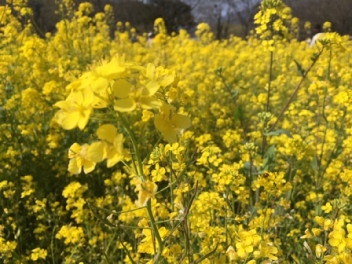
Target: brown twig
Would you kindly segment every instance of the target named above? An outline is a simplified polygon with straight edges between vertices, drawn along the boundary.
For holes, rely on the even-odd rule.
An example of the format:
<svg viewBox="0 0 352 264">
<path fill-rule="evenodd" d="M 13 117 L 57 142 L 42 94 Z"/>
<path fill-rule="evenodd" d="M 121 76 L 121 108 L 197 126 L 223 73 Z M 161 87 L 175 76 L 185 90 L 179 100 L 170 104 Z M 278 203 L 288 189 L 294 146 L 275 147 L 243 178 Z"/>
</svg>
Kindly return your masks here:
<svg viewBox="0 0 352 264">
<path fill-rule="evenodd" d="M 299 89 L 302 85 L 308 74 L 311 70 L 315 64 L 322 53 L 324 49 L 325 48 L 322 48 L 317 55 L 313 62 L 310 66 L 307 71 L 306 70 L 300 81 L 284 106 L 281 111 L 277 119 L 273 125 L 271 127 L 269 131 L 275 130 L 274 129 L 278 123 L 289 106 L 293 100 Z"/>
</svg>

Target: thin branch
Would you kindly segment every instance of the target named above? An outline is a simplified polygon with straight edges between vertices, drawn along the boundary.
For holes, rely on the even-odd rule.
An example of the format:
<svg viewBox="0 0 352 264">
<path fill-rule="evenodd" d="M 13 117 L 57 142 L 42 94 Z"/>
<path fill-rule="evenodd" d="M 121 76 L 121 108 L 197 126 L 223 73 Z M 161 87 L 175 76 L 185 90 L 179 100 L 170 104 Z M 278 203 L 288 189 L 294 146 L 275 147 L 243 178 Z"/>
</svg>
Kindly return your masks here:
<svg viewBox="0 0 352 264">
<path fill-rule="evenodd" d="M 274 129 L 278 123 L 281 119 L 283 115 L 286 111 L 289 106 L 293 100 L 299 89 L 302 85 L 308 74 L 311 70 L 315 64 L 322 53 L 324 49 L 323 47 L 319 52 L 311 65 L 308 69 L 304 74 L 301 79 L 299 83 L 282 109 L 277 119 L 273 125 L 271 126 L 270 131 L 274 130 Z"/>
<path fill-rule="evenodd" d="M 215 248 L 211 251 L 202 257 L 196 260 L 194 263 L 195 264 L 201 263 L 201 262 L 209 257 L 214 253 L 215 253 L 218 247 L 218 243 Z"/>
</svg>

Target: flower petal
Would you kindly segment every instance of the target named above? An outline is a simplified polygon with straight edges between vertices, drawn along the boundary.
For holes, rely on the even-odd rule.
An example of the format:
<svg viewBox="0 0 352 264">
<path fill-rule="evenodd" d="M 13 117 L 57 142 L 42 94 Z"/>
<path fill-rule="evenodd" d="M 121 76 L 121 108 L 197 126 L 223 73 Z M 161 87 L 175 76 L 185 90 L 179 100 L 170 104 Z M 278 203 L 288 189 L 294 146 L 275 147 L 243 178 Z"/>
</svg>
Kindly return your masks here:
<svg viewBox="0 0 352 264">
<path fill-rule="evenodd" d="M 140 104 L 143 109 L 155 109 L 160 108 L 162 104 L 161 101 L 153 97 L 141 97 L 139 101 Z"/>
<path fill-rule="evenodd" d="M 132 84 L 125 80 L 116 80 L 113 84 L 112 89 L 113 95 L 119 98 L 124 98 L 128 97 L 129 93 L 130 93 L 133 86 Z"/>
<path fill-rule="evenodd" d="M 132 111 L 136 108 L 136 104 L 134 100 L 131 98 L 126 98 L 122 99 L 116 100 L 114 107 L 115 110 L 122 112 L 128 112 Z"/>
<path fill-rule="evenodd" d="M 103 161 L 105 158 L 105 146 L 104 142 L 98 141 L 100 142 L 95 142 L 91 144 L 88 148 L 87 153 L 87 159 L 93 161 L 97 163 Z"/>
<path fill-rule="evenodd" d="M 110 124 L 104 124 L 98 128 L 97 132 L 96 132 L 99 139 L 104 140 L 110 143 L 113 143 L 115 138 L 117 134 L 117 129 L 114 125 Z"/>
<path fill-rule="evenodd" d="M 172 122 L 176 127 L 181 129 L 185 129 L 191 126 L 191 122 L 190 118 L 184 115 L 178 114 L 174 114 L 172 117 Z"/>
</svg>

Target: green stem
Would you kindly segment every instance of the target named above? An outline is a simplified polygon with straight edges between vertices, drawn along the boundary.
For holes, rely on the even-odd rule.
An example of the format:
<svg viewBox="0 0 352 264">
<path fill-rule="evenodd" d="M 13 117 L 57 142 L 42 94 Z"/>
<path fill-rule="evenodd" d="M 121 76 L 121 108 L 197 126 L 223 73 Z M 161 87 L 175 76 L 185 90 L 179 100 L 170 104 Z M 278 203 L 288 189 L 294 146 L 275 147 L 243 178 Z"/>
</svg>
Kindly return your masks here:
<svg viewBox="0 0 352 264">
<path fill-rule="evenodd" d="M 136 171 L 137 176 L 141 178 L 142 178 L 143 181 L 145 181 L 145 178 L 143 170 L 143 166 L 140 153 L 139 151 L 137 142 L 134 134 L 130 129 L 127 123 L 121 114 L 119 114 L 119 118 L 123 126 L 131 140 L 135 155 L 137 160 L 139 171 Z"/>
<path fill-rule="evenodd" d="M 136 264 L 136 263 L 133 259 L 129 251 L 125 245 L 124 245 L 123 241 L 120 241 L 120 242 L 124 249 L 128 257 L 132 264 Z"/>
<path fill-rule="evenodd" d="M 158 261 L 162 253 L 164 245 L 155 223 L 155 220 L 152 212 L 151 199 L 149 199 L 147 203 L 147 208 L 148 214 L 151 224 L 152 229 L 157 240 L 159 247 L 158 245 L 158 250 L 156 256 L 155 254 L 154 259 L 153 263 L 158 263 Z"/>
<path fill-rule="evenodd" d="M 134 134 L 130 129 L 127 123 L 121 114 L 119 114 L 119 117 L 121 122 L 123 126 L 130 138 L 133 146 L 134 152 L 135 155 L 137 160 L 139 171 L 139 172 L 136 171 L 137 175 L 145 182 L 146 178 L 143 171 L 143 165 L 140 153 L 138 147 L 137 141 Z M 149 220 L 150 220 L 152 229 L 158 243 L 158 251 L 156 255 L 155 254 L 154 259 L 153 263 L 158 263 L 158 261 L 161 256 L 163 249 L 164 245 L 156 225 L 152 210 L 151 199 L 149 199 L 146 206 L 148 214 Z"/>
<path fill-rule="evenodd" d="M 265 110 L 267 112 L 271 111 L 270 110 L 270 101 L 271 91 L 272 77 L 273 59 L 273 51 L 271 51 L 270 54 L 270 59 L 269 74 L 268 85 L 267 96 L 267 100 Z M 263 157 L 265 153 L 265 149 L 267 142 L 267 138 L 265 134 L 266 124 L 268 123 L 264 122 L 264 125 L 262 139 L 262 157 Z"/>
<path fill-rule="evenodd" d="M 169 154 L 169 158 L 170 174 L 170 181 L 171 183 L 173 182 L 173 178 L 172 161 L 172 152 L 170 149 Z M 173 191 L 173 186 L 172 184 L 168 185 L 170 186 L 170 198 L 171 200 L 172 212 L 174 212 L 174 204 L 173 200 L 174 202 Z"/>
<path fill-rule="evenodd" d="M 53 264 L 57 263 L 55 261 L 54 242 L 54 235 L 56 230 L 56 226 L 54 226 L 52 232 L 51 241 L 50 246 L 51 250 L 52 264 Z"/>
<path fill-rule="evenodd" d="M 265 111 L 268 112 L 270 111 L 270 98 L 271 90 L 272 76 L 273 60 L 273 53 L 271 50 L 270 55 L 270 60 L 269 75 L 268 86 L 267 95 L 267 99 Z"/>
<path fill-rule="evenodd" d="M 173 181 L 175 182 L 172 182 L 164 188 L 159 191 L 158 191 L 154 194 L 158 194 L 161 193 L 166 190 L 170 188 L 171 188 L 171 186 L 177 183 L 177 181 Z"/>
</svg>

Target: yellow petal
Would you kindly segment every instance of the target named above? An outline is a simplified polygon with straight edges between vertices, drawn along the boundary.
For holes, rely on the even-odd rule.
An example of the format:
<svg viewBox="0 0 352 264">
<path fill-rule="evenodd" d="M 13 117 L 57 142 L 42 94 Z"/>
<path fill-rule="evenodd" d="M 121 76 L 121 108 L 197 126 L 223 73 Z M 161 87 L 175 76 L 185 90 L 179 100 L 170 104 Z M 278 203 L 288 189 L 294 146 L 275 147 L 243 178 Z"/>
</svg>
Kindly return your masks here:
<svg viewBox="0 0 352 264">
<path fill-rule="evenodd" d="M 174 76 L 172 75 L 167 75 L 163 76 L 161 81 L 160 84 L 161 86 L 165 87 L 173 83 L 174 81 Z"/>
<path fill-rule="evenodd" d="M 123 148 L 123 144 L 124 140 L 123 134 L 117 134 L 115 138 L 114 139 L 113 144 L 115 148 L 118 152 L 122 153 Z"/>
<path fill-rule="evenodd" d="M 146 89 L 143 90 L 143 95 L 147 96 L 151 96 L 155 94 L 158 90 L 160 88 L 160 84 L 157 82 L 153 80 L 151 81 L 149 81 L 146 85 Z"/>
<path fill-rule="evenodd" d="M 139 101 L 140 104 L 143 109 L 155 109 L 160 108 L 162 104 L 161 101 L 153 97 L 141 97 Z"/>
<path fill-rule="evenodd" d="M 175 129 L 166 121 L 163 119 L 161 115 L 156 115 L 155 119 L 154 120 L 155 127 L 160 131 L 163 136 L 169 143 L 173 143 L 177 141 L 177 133 Z"/>
<path fill-rule="evenodd" d="M 105 92 L 107 89 L 109 85 L 109 81 L 105 78 L 99 77 L 95 79 L 94 79 L 93 83 L 90 83 L 90 85 L 94 91 L 94 92 L 99 93 Z"/>
<path fill-rule="evenodd" d="M 157 186 L 154 182 L 147 180 L 147 181 L 141 184 L 138 189 L 139 190 L 137 206 L 145 206 L 148 200 L 152 197 L 153 197 L 157 190 Z"/>
<path fill-rule="evenodd" d="M 341 240 L 333 238 L 329 239 L 329 244 L 332 246 L 337 247 L 341 242 Z"/>
<path fill-rule="evenodd" d="M 121 112 L 128 112 L 132 111 L 136 108 L 136 104 L 134 100 L 131 98 L 127 98 L 123 99 L 120 99 L 116 101 L 114 105 L 114 109 Z"/>
<path fill-rule="evenodd" d="M 73 174 L 79 174 L 81 171 L 81 159 L 79 158 L 74 158 L 70 160 L 68 167 L 68 171 Z"/>
<path fill-rule="evenodd" d="M 75 112 L 60 111 L 56 113 L 55 119 L 64 129 L 69 130 L 70 130 L 76 127 L 80 118 L 80 116 L 79 112 L 73 111 Z"/>
<path fill-rule="evenodd" d="M 74 143 L 74 145 L 73 143 L 69 149 L 69 153 L 68 156 L 69 158 L 73 158 L 77 156 L 80 152 L 82 148 L 78 143 Z"/>
<path fill-rule="evenodd" d="M 125 80 L 116 80 L 113 85 L 112 89 L 113 95 L 119 98 L 124 98 L 128 97 L 129 93 L 130 93 L 133 86 L 132 84 Z"/>
<path fill-rule="evenodd" d="M 107 78 L 108 79 L 116 79 L 122 75 L 125 71 L 125 67 L 123 67 L 117 58 L 113 58 L 110 62 L 102 66 L 97 69 L 97 73 L 103 77 Z"/>
<path fill-rule="evenodd" d="M 84 128 L 87 124 L 92 111 L 91 109 L 87 109 L 83 111 L 80 114 L 79 119 L 77 124 L 80 129 L 83 130 Z"/>
<path fill-rule="evenodd" d="M 77 93 L 78 98 L 79 96 L 78 104 L 80 104 L 84 107 L 86 107 L 91 108 L 93 103 L 94 102 L 96 97 L 95 98 L 94 92 L 89 89 L 87 89 L 80 93 Z"/>
<path fill-rule="evenodd" d="M 149 63 L 147 66 L 146 72 L 146 76 L 150 79 L 153 79 L 155 74 L 155 66 L 153 64 Z"/>
<path fill-rule="evenodd" d="M 56 103 L 53 105 L 56 107 L 58 107 L 62 109 L 69 109 L 71 105 L 71 103 L 67 101 L 60 101 Z"/>
<path fill-rule="evenodd" d="M 116 152 L 115 151 L 114 155 L 113 155 L 109 158 L 107 160 L 107 167 L 110 168 L 114 166 L 116 164 L 122 160 L 123 160 L 124 156 Z"/>
<path fill-rule="evenodd" d="M 181 129 L 185 129 L 191 126 L 191 122 L 190 118 L 184 115 L 176 114 L 172 116 L 172 122 L 176 127 Z"/>
<path fill-rule="evenodd" d="M 348 233 L 352 233 L 352 224 L 347 224 L 346 228 L 347 226 L 347 229 Z"/>
<path fill-rule="evenodd" d="M 100 126 L 96 132 L 99 139 L 104 140 L 110 143 L 113 143 L 117 133 L 117 129 L 114 125 L 110 124 L 105 124 L 101 126 Z"/>
<path fill-rule="evenodd" d="M 233 247 L 231 246 L 229 246 L 229 247 L 226 252 L 226 253 L 228 256 L 230 260 L 231 261 L 235 260 L 235 251 Z"/>
<path fill-rule="evenodd" d="M 88 159 L 97 163 L 103 161 L 105 158 L 105 145 L 103 142 L 99 141 L 100 142 L 95 142 L 91 144 L 88 148 L 87 153 L 87 159 Z"/>
<path fill-rule="evenodd" d="M 83 165 L 83 169 L 85 173 L 86 174 L 87 174 L 93 171 L 95 168 L 96 163 L 93 161 L 87 160 L 83 160 L 82 165 Z"/>
</svg>

